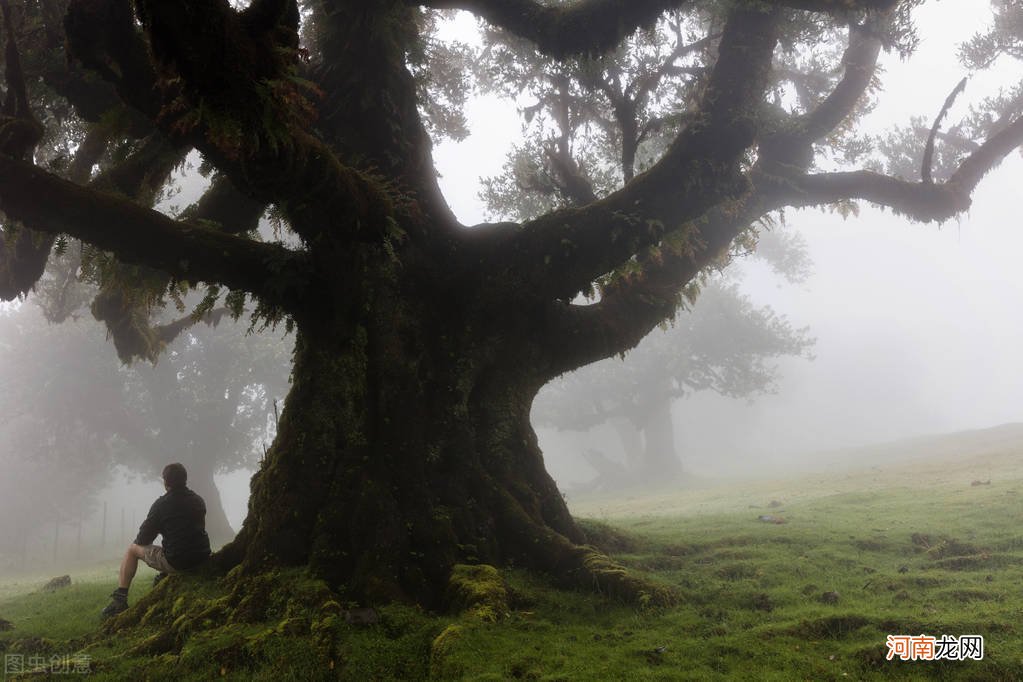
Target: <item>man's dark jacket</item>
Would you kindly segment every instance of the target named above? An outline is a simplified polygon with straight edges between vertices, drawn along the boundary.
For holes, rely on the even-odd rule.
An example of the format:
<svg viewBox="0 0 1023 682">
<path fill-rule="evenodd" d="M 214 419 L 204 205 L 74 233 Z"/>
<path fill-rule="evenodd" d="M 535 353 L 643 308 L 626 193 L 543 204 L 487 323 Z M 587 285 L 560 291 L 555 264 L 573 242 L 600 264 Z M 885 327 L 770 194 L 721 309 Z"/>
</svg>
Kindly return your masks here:
<svg viewBox="0 0 1023 682">
<path fill-rule="evenodd" d="M 202 497 L 185 487 L 171 490 L 156 500 L 152 506 L 147 517 L 140 527 L 139 532 L 134 542 L 139 545 L 150 545 L 160 533 L 163 537 L 162 543 L 165 557 L 170 565 L 179 570 L 185 570 L 200 564 L 210 556 L 211 550 L 208 536 L 205 530 L 206 507 Z"/>
</svg>

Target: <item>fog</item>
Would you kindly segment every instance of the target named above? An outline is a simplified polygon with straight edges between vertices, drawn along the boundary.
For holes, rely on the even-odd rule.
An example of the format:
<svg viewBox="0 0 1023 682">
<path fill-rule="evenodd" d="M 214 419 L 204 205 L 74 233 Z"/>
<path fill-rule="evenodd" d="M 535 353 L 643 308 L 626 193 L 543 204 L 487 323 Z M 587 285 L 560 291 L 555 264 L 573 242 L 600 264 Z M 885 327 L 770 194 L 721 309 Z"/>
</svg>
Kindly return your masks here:
<svg viewBox="0 0 1023 682">
<path fill-rule="evenodd" d="M 731 265 L 745 292 L 756 304 L 769 306 L 816 338 L 812 358 L 780 358 L 776 392 L 742 401 L 702 391 L 677 400 L 672 407 L 676 446 L 686 472 L 695 480 L 740 475 L 784 475 L 830 465 L 834 459 L 820 453 L 881 442 L 1023 422 L 1023 314 L 1023 286 L 1017 265 L 1023 246 L 1017 202 L 1023 162 L 1016 153 L 978 186 L 971 211 L 946 225 L 916 224 L 865 205 L 850 220 L 821 210 L 788 212 L 787 225 L 804 238 L 814 273 L 802 283 L 784 283 L 762 263 L 751 259 Z M 962 71 L 955 63 L 953 38 L 979 28 L 973 0 L 927 4 L 919 15 L 921 52 L 904 65 L 893 55 L 884 56 L 886 89 L 869 125 L 879 131 L 919 114 L 931 120 Z M 460 220 L 468 225 L 484 221 L 479 178 L 498 173 L 509 145 L 521 128 L 515 103 L 480 97 L 469 104 L 473 134 L 462 143 L 442 142 L 434 149 L 444 191 Z M 85 545 L 100 543 L 104 500 L 108 525 L 100 555 L 113 555 L 129 539 L 162 487 L 154 474 L 138 476 L 113 467 L 109 483 L 92 504 L 55 532 L 73 538 L 81 521 Z M 587 449 L 600 448 L 613 458 L 622 457 L 612 430 L 604 427 L 585 432 L 538 430 L 548 467 L 560 485 L 571 489 L 585 483 L 596 473 L 581 457 Z M 215 476 L 229 523 L 237 530 L 244 519 L 251 465 Z M 44 525 L 25 552 L 29 563 L 47 563 L 55 527 Z M 952 112 L 953 116 L 997 86 L 997 74 L 973 81 Z M 959 8 L 956 24 L 936 23 L 934 9 Z M 61 545 L 59 560 L 86 559 L 74 543 Z M 14 498 L 0 498 L 0 518 L 16 515 Z M 10 333 L 10 317 L 0 317 L 0 350 Z M 21 556 L 0 563 L 0 572 L 17 569 Z M 0 461 L 16 460 L 9 441 Z M 471 30 L 459 19 L 455 31 Z"/>
<path fill-rule="evenodd" d="M 855 446 L 1023 421 L 1023 360 L 1018 351 L 1023 340 L 1023 283 L 1019 278 L 1018 256 L 1023 250 L 1017 195 L 1023 164 L 1017 152 L 980 183 L 969 212 L 942 225 L 914 223 L 862 203 L 859 216 L 848 219 L 820 210 L 788 211 L 787 224 L 805 239 L 814 274 L 800 285 L 779 282 L 764 264 L 750 259 L 730 266 L 744 279 L 743 291 L 760 304 L 770 306 L 815 336 L 814 360 L 781 359 L 777 393 L 743 401 L 703 392 L 678 400 L 673 406 L 676 446 L 687 470 L 695 476 L 778 475 L 815 469 L 831 459 L 819 453 Z M 882 54 L 884 88 L 866 126 L 878 134 L 919 114 L 932 121 L 955 82 L 965 74 L 955 57 L 957 41 L 983 28 L 984 17 L 970 0 L 929 2 L 914 13 L 921 41 L 917 53 L 904 63 L 896 54 Z M 514 105 L 477 99 L 471 117 L 490 122 L 462 144 L 443 143 L 436 151 L 444 189 L 461 220 L 470 224 L 484 220 L 482 202 L 463 189 L 500 170 L 503 150 L 520 124 Z M 580 454 L 597 447 L 620 459 L 614 433 L 602 427 L 589 432 L 538 430 L 549 469 L 561 485 L 571 487 L 594 476 Z M 1004 63 L 989 72 L 972 76 L 966 90 L 950 111 L 950 121 L 974 103 L 1019 79 L 1018 66 Z"/>
</svg>

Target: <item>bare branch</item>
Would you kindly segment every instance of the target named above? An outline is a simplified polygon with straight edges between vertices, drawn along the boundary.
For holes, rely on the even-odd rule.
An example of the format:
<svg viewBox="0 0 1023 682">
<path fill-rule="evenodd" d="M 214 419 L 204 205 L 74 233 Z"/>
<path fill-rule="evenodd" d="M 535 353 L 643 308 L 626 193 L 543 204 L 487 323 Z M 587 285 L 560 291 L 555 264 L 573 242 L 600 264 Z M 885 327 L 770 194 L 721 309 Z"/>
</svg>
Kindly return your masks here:
<svg viewBox="0 0 1023 682">
<path fill-rule="evenodd" d="M 928 136 L 924 151 L 921 168 L 921 177 L 924 183 L 929 183 L 933 182 L 932 175 L 932 170 L 934 147 L 935 139 L 943 119 L 959 94 L 964 90 L 968 80 L 968 77 L 963 77 L 947 97 L 932 126 Z"/>
<path fill-rule="evenodd" d="M 867 171 L 815 174 L 792 178 L 789 182 L 792 190 L 788 203 L 793 206 L 806 206 L 826 204 L 849 199 L 862 199 L 885 206 L 919 221 L 943 221 L 968 209 L 971 203 L 971 195 L 982 177 L 998 165 L 1006 156 L 1023 143 L 1023 115 L 984 142 L 979 149 L 966 158 L 948 181 L 942 184 L 909 182 Z"/>
</svg>

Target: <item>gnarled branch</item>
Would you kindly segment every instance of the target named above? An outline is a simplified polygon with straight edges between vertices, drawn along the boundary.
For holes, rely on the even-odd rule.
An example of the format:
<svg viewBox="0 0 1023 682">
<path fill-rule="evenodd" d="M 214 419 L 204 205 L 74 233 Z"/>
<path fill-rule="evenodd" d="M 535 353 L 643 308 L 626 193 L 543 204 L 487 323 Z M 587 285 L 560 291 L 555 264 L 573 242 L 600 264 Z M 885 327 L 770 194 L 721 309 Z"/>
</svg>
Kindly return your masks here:
<svg viewBox="0 0 1023 682">
<path fill-rule="evenodd" d="M 181 280 L 220 283 L 276 301 L 292 302 L 302 294 L 292 288 L 306 282 L 306 269 L 302 266 L 303 255 L 276 245 L 257 242 L 201 226 L 180 222 L 120 197 L 94 189 L 81 187 L 29 164 L 0 155 L 0 207 L 6 216 L 36 231 L 52 233 L 66 233 L 112 253 L 124 262 L 145 265 L 161 270 Z M 287 276 L 289 287 L 274 281 L 274 275 Z"/>
<path fill-rule="evenodd" d="M 657 243 L 664 234 L 693 219 L 728 197 L 740 195 L 747 185 L 738 171 L 739 160 L 755 140 L 756 112 L 766 90 L 779 15 L 739 5 L 731 13 L 723 31 L 718 58 L 694 122 L 682 132 L 659 162 L 621 189 L 602 200 L 580 208 L 560 210 L 531 221 L 512 234 L 497 229 L 491 245 L 495 252 L 482 260 L 488 273 L 499 273 L 515 284 L 527 280 L 537 296 L 569 299 L 597 277 L 616 268 L 644 248 Z"/>
</svg>

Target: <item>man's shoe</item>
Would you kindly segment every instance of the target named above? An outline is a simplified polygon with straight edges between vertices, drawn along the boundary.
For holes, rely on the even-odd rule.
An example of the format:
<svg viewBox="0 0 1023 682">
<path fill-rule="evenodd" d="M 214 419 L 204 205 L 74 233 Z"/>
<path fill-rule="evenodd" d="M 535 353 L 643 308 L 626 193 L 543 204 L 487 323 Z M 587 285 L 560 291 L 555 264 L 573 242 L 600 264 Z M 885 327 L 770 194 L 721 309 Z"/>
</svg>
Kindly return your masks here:
<svg viewBox="0 0 1023 682">
<path fill-rule="evenodd" d="M 153 587 L 157 586 L 162 580 L 166 578 L 168 574 L 164 572 L 159 572 L 154 576 L 153 581 Z"/>
<path fill-rule="evenodd" d="M 111 602 L 101 611 L 101 619 L 105 620 L 123 612 L 128 609 L 127 596 L 115 590 L 111 595 Z"/>
</svg>

